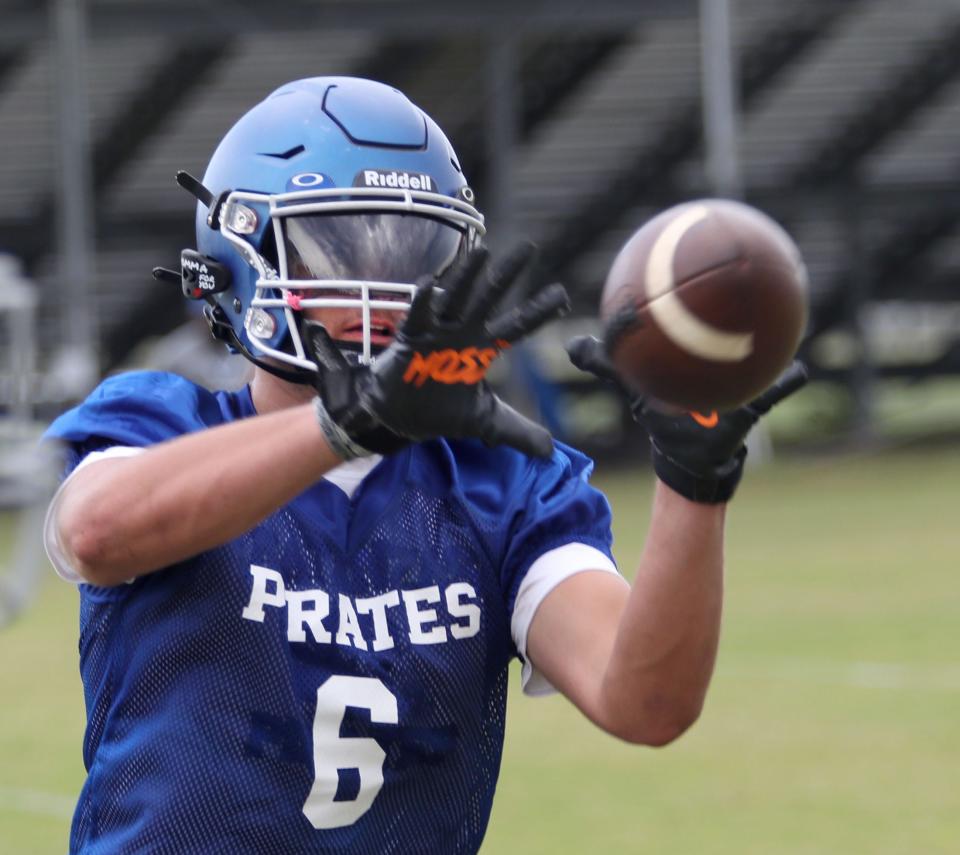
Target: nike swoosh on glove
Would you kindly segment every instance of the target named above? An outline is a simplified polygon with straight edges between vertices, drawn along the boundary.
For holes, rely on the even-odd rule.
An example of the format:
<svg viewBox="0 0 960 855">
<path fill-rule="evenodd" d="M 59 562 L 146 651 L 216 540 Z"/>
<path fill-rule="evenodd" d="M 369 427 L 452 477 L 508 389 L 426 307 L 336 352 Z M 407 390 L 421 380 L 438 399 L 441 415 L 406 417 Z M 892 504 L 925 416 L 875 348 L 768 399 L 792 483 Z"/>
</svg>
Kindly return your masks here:
<svg viewBox="0 0 960 855">
<path fill-rule="evenodd" d="M 646 430 L 650 441 L 653 466 L 658 477 L 674 490 L 690 500 L 703 503 L 723 503 L 731 499 L 741 479 L 746 452 L 745 438 L 755 423 L 775 405 L 804 386 L 808 378 L 806 367 L 799 361 L 793 362 L 771 387 L 745 406 L 724 413 L 666 412 L 643 396 L 630 391 L 621 380 L 606 354 L 602 342 L 593 337 L 583 336 L 568 341 L 566 348 L 572 363 L 578 368 L 616 385 L 627 398 L 634 420 Z"/>
</svg>

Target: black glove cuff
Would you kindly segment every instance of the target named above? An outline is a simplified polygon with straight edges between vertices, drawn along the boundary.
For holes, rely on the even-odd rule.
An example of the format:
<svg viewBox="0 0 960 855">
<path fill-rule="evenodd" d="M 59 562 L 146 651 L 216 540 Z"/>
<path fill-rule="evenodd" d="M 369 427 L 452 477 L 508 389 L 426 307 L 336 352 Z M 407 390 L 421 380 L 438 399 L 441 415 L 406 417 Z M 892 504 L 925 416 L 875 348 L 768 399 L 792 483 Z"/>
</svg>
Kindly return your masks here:
<svg viewBox="0 0 960 855">
<path fill-rule="evenodd" d="M 370 456 L 373 452 L 356 442 L 350 434 L 334 421 L 320 397 L 315 397 L 314 404 L 316 417 L 329 447 L 336 455 L 346 461 L 362 457 Z"/>
<path fill-rule="evenodd" d="M 716 504 L 728 502 L 732 497 L 742 477 L 744 461 L 747 453 L 746 446 L 742 447 L 732 459 L 709 474 L 696 474 L 665 454 L 656 444 L 651 443 L 654 472 L 669 487 L 691 501 L 708 504 Z"/>
</svg>

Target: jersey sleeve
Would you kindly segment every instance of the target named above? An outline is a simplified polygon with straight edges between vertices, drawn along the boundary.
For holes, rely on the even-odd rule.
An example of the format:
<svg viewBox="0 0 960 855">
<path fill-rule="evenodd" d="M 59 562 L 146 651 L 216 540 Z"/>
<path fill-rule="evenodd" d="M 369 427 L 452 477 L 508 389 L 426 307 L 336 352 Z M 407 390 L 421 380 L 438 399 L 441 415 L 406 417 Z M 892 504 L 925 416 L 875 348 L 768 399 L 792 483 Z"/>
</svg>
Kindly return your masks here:
<svg viewBox="0 0 960 855">
<path fill-rule="evenodd" d="M 73 468 L 63 481 L 50 502 L 45 517 L 43 528 L 43 542 L 46 553 L 56 573 L 66 581 L 79 584 L 84 580 L 70 564 L 61 546 L 56 525 L 55 524 L 62 494 L 67 483 L 82 469 L 99 460 L 133 456 L 142 452 L 143 448 L 120 446 L 111 446 L 102 450 L 88 452 Z"/>
<path fill-rule="evenodd" d="M 98 450 L 111 446 L 144 447 L 218 423 L 223 420 L 216 397 L 210 392 L 183 378 L 163 372 L 132 372 L 111 377 L 102 382 L 87 399 L 55 420 L 44 434 L 44 441 L 59 440 L 78 452 Z"/>
<path fill-rule="evenodd" d="M 526 474 L 525 489 L 517 490 L 521 500 L 514 506 L 501 569 L 502 583 L 511 617 L 511 631 L 514 643 L 523 664 L 522 679 L 523 691 L 528 694 L 546 694 L 555 690 L 533 666 L 525 654 L 529 626 L 542 600 L 561 582 L 573 575 L 584 571 L 595 570 L 618 574 L 611 550 L 612 540 L 610 507 L 604 495 L 588 483 L 593 466 L 587 457 L 574 450 L 558 444 L 553 457 L 545 463 L 533 460 Z"/>
<path fill-rule="evenodd" d="M 48 508 L 44 526 L 44 545 L 53 567 L 62 578 L 74 582 L 83 581 L 70 566 L 59 544 L 54 523 L 62 492 L 68 481 L 79 469 L 105 458 L 132 456 L 146 447 L 222 421 L 218 404 L 213 394 L 176 375 L 158 372 L 136 372 L 107 378 L 79 405 L 63 414 L 52 423 L 43 436 L 43 442 L 60 442 L 63 458 L 62 481 Z"/>
</svg>

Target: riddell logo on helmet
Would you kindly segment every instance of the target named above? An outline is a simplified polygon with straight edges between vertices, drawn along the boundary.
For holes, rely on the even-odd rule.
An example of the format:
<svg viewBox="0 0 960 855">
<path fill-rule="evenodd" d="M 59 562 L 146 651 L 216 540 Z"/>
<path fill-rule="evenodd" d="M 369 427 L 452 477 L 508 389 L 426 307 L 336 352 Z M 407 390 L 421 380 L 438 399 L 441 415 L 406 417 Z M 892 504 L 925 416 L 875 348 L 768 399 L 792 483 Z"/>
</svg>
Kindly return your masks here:
<svg viewBox="0 0 960 855">
<path fill-rule="evenodd" d="M 450 385 L 459 384 L 474 385 L 483 379 L 487 370 L 500 351 L 509 347 L 509 342 L 498 340 L 495 347 L 480 348 L 468 347 L 458 351 L 454 349 L 445 349 L 431 352 L 425 355 L 415 352 L 403 376 L 403 382 L 420 387 L 429 379 L 439 383 Z"/>
<path fill-rule="evenodd" d="M 382 188 L 417 190 L 431 192 L 436 192 L 434 182 L 428 174 L 396 170 L 364 169 L 355 177 L 354 186 Z"/>
</svg>

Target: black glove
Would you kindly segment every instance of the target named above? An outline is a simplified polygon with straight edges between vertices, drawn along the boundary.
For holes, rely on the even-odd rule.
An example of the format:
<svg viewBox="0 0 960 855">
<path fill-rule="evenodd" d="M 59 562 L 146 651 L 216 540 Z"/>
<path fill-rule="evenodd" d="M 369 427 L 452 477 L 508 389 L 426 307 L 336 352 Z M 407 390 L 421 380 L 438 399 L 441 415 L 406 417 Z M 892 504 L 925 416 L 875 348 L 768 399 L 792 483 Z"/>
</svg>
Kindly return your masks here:
<svg viewBox="0 0 960 855">
<path fill-rule="evenodd" d="M 322 425 L 327 417 L 335 424 L 346 423 L 366 417 L 356 393 L 356 387 L 369 371 L 368 367 L 348 360 L 330 337 L 322 323 L 307 320 L 302 323 L 301 334 L 308 351 L 318 366 L 318 371 L 314 380 L 319 402 L 317 413 Z M 409 440 L 398 435 L 381 425 L 371 422 L 367 427 L 358 427 L 355 437 L 340 436 L 343 447 L 333 449 L 347 459 L 374 453 L 385 455 L 396 453 L 409 444 Z M 328 440 L 335 438 L 328 433 Z"/>
<path fill-rule="evenodd" d="M 751 427 L 774 405 L 803 386 L 807 380 L 807 371 L 801 362 L 795 361 L 772 386 L 749 404 L 728 412 L 705 415 L 692 412 L 671 413 L 655 407 L 655 403 L 626 388 L 606 355 L 602 342 L 595 338 L 583 336 L 572 339 L 566 346 L 571 361 L 576 367 L 616 384 L 627 396 L 634 419 L 646 430 L 650 440 L 654 469 L 658 477 L 674 490 L 692 501 L 711 504 L 730 501 L 741 478 L 746 451 L 744 440 Z"/>
<path fill-rule="evenodd" d="M 477 437 L 489 445 L 508 444 L 532 456 L 550 456 L 553 441 L 546 429 L 524 417 L 503 402 L 483 379 L 489 366 L 503 349 L 568 310 L 569 302 L 564 288 L 559 283 L 542 287 L 511 310 L 493 318 L 495 308 L 509 293 L 535 252 L 531 244 L 523 244 L 492 270 L 483 247 L 472 251 L 439 279 L 432 277 L 420 283 L 407 317 L 394 340 L 369 369 L 345 370 L 345 359 L 336 364 L 331 351 L 337 352 L 323 327 L 314 323 L 308 326 L 307 342 L 320 368 L 318 382 L 322 403 L 317 413 L 335 451 L 352 457 L 363 451 L 372 430 L 382 427 L 412 442 L 438 437 Z"/>
</svg>

